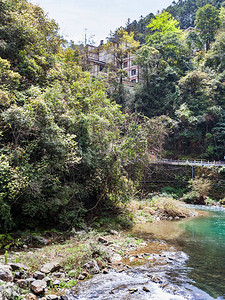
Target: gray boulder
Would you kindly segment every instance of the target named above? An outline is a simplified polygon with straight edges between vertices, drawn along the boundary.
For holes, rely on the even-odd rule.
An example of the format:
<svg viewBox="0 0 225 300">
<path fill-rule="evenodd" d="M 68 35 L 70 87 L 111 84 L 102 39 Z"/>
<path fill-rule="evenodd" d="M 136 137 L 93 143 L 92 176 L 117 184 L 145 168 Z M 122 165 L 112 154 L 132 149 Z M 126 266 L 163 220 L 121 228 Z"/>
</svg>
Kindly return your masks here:
<svg viewBox="0 0 225 300">
<path fill-rule="evenodd" d="M 60 263 L 54 262 L 50 262 L 52 263 L 47 263 L 44 265 L 42 267 L 40 271 L 43 273 L 47 274 L 53 272 L 57 271 L 62 267 L 58 264 Z"/>
<path fill-rule="evenodd" d="M 40 294 L 44 292 L 46 287 L 47 287 L 47 283 L 43 280 L 36 280 L 32 282 L 31 285 L 31 290 L 36 294 Z"/>
<path fill-rule="evenodd" d="M 37 298 L 37 296 L 31 293 L 29 293 L 25 295 L 25 300 L 36 300 Z"/>
<path fill-rule="evenodd" d="M 28 278 L 26 280 L 28 284 L 29 287 L 33 281 L 34 281 L 36 280 L 32 277 Z"/>
<path fill-rule="evenodd" d="M 23 271 L 27 271 L 28 269 L 28 267 L 20 263 L 11 263 L 9 264 L 12 269 L 12 271 L 17 271 L 18 270 Z"/>
<path fill-rule="evenodd" d="M 89 270 L 92 274 L 96 274 L 100 273 L 100 270 L 98 265 L 96 261 L 97 260 L 92 260 L 90 261 L 83 266 L 85 269 Z"/>
<path fill-rule="evenodd" d="M 45 274 L 43 272 L 37 271 L 35 272 L 34 272 L 33 276 L 35 279 L 42 280 L 45 276 Z"/>
<path fill-rule="evenodd" d="M 23 289 L 26 289 L 28 286 L 28 284 L 27 280 L 21 279 L 20 278 L 17 282 L 18 286 Z"/>
<path fill-rule="evenodd" d="M 12 282 L 13 280 L 12 268 L 8 265 L 0 265 L 0 280 L 2 280 L 6 282 Z"/>
</svg>

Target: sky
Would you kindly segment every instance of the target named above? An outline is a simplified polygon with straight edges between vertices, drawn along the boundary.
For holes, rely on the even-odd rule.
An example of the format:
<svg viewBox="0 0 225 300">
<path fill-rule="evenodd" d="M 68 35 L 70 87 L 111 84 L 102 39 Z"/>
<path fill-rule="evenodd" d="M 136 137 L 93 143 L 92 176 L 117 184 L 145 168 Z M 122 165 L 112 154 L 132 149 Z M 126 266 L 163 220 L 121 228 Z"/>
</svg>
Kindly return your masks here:
<svg viewBox="0 0 225 300">
<path fill-rule="evenodd" d="M 30 0 L 31 3 L 40 5 L 48 15 L 51 18 L 55 19 L 59 25 L 61 34 L 69 41 L 72 40 L 76 43 L 85 41 L 85 31 L 88 40 L 89 40 L 92 36 L 96 46 L 100 44 L 100 40 L 105 40 L 108 35 L 109 37 L 110 29 L 113 33 L 118 27 L 125 25 L 129 17 L 131 21 L 138 20 L 142 16 L 144 17 L 150 13 L 154 13 L 155 14 L 168 6 L 172 3 L 172 0 L 96 0 Z"/>
</svg>

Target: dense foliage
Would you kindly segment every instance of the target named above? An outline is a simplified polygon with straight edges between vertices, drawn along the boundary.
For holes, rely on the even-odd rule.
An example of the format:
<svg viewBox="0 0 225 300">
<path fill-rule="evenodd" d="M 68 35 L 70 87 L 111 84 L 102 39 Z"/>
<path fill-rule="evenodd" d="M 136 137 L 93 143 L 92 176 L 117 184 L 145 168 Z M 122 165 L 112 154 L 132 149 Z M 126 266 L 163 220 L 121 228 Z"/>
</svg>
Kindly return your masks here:
<svg viewBox="0 0 225 300">
<path fill-rule="evenodd" d="M 122 113 L 119 106 L 108 98 L 104 81 L 100 78 L 91 78 L 89 72 L 83 72 L 79 64 L 79 52 L 73 43 L 69 45 L 64 42 L 58 32 L 58 27 L 53 20 L 48 19 L 42 9 L 25 1 L 0 1 L 1 16 L 0 69 L 0 187 L 0 226 L 2 232 L 14 229 L 33 228 L 47 226 L 57 226 L 64 229 L 81 225 L 84 215 L 120 202 L 126 202 L 129 194 L 133 192 L 133 184 L 127 175 L 126 168 L 135 160 L 144 156 L 148 148 L 149 137 L 145 121 Z"/>
<path fill-rule="evenodd" d="M 84 216 L 94 216 L 97 210 L 105 209 L 119 203 L 125 203 L 139 188 L 149 155 L 152 151 L 160 156 L 170 153 L 174 157 L 185 155 L 210 159 L 222 159 L 224 154 L 225 118 L 225 66 L 224 46 L 225 12 L 223 7 L 208 5 L 204 6 L 197 11 L 196 28 L 186 32 L 181 31 L 177 20 L 165 11 L 155 16 L 151 14 L 137 23 L 127 23 L 127 32 L 121 28 L 110 39 L 105 49 L 111 52 L 119 67 L 112 83 L 112 76 L 91 77 L 89 73 L 82 71 L 79 49 L 72 43 L 68 44 L 59 34 L 58 27 L 54 20 L 50 20 L 41 8 L 24 0 L 0 0 L 0 182 L 0 229 L 2 233 L 17 229 L 57 226 L 63 229 L 82 226 Z M 139 44 L 135 39 L 145 43 L 136 52 L 136 62 L 142 69 L 140 82 L 132 92 L 126 92 L 123 83 L 123 63 L 126 56 L 136 50 Z M 212 15 L 210 31 L 204 21 L 208 15 Z"/>
<path fill-rule="evenodd" d="M 146 43 L 140 47 L 136 53 L 136 61 L 141 67 L 141 79 L 135 90 L 135 94 L 129 105 L 130 109 L 137 110 L 150 117 L 157 115 L 168 115 L 177 122 L 167 144 L 167 153 L 175 158 L 187 156 L 210 159 L 224 159 L 224 143 L 221 138 L 223 134 L 223 118 L 225 107 L 224 62 L 224 6 L 219 9 L 209 4 L 199 8 L 197 12 L 196 27 L 186 31 L 182 31 L 174 17 L 165 11 L 151 19 L 148 27 L 150 31 L 146 38 Z"/>
<path fill-rule="evenodd" d="M 182 29 L 186 29 L 190 27 L 194 27 L 195 25 L 196 16 L 198 9 L 206 5 L 206 4 L 210 4 L 217 8 L 217 9 L 220 8 L 224 1 L 225 0 L 176 0 L 178 1 L 173 1 L 171 5 L 166 9 L 179 23 Z"/>
</svg>

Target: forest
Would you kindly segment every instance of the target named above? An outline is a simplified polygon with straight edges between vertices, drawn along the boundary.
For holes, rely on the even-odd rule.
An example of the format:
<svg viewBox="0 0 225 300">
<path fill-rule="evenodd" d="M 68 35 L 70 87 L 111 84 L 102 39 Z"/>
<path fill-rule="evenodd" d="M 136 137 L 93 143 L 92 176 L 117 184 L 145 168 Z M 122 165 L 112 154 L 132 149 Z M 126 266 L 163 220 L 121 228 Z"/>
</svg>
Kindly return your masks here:
<svg viewBox="0 0 225 300">
<path fill-rule="evenodd" d="M 223 160 L 225 150 L 225 5 L 219 1 L 201 1 L 202 5 L 192 0 L 174 2 L 167 10 L 155 15 L 151 14 L 116 31 L 109 39 L 108 43 L 115 42 L 122 45 L 126 41 L 130 46 L 125 49 L 118 47 L 117 58 L 122 59 L 128 50 L 136 54 L 136 61 L 142 69 L 141 80 L 132 91 L 126 89 L 122 79 L 126 77 L 122 65 L 105 76 L 92 77 L 85 66 L 81 47 L 65 40 L 60 34 L 58 24 L 48 17 L 40 7 L 25 0 L 0 0 L 0 179 L 0 226 L 2 234 L 16 229 L 20 230 L 50 227 L 55 227 L 64 230 L 82 226 L 85 219 L 90 219 L 101 212 L 114 208 L 118 204 L 125 204 L 139 192 L 144 167 L 148 163 L 150 150 L 161 157 L 176 158 L 190 157 L 213 160 Z"/>
</svg>

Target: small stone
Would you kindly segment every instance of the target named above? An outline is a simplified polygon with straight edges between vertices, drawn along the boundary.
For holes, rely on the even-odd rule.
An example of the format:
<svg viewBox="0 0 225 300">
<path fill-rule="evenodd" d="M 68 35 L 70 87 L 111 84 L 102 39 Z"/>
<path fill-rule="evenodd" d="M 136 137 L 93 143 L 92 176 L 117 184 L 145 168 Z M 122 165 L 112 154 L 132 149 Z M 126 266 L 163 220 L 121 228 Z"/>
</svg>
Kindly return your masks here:
<svg viewBox="0 0 225 300">
<path fill-rule="evenodd" d="M 45 289 L 47 286 L 46 282 L 43 280 L 36 280 L 32 282 L 31 285 L 31 289 L 35 294 L 39 294 L 43 293 Z"/>
<path fill-rule="evenodd" d="M 100 273 L 100 270 L 98 265 L 96 261 L 94 260 L 89 261 L 91 262 L 86 263 L 83 267 L 89 270 L 92 274 L 96 274 Z"/>
<path fill-rule="evenodd" d="M 58 300 L 58 296 L 56 295 L 47 295 L 46 298 L 46 300 Z"/>
<path fill-rule="evenodd" d="M 102 243 L 103 244 L 108 244 L 108 241 L 105 239 L 101 237 L 99 237 L 98 242 Z"/>
<path fill-rule="evenodd" d="M 28 247 L 27 245 L 23 245 L 23 249 L 25 250 L 29 248 Z"/>
<path fill-rule="evenodd" d="M 78 280 L 84 280 L 85 278 L 85 276 L 81 274 L 78 276 Z"/>
<path fill-rule="evenodd" d="M 129 293 L 132 294 L 138 291 L 138 288 L 129 288 Z"/>
<path fill-rule="evenodd" d="M 6 297 L 6 299 L 11 299 L 12 297 L 12 288 L 8 287 L 10 288 L 5 289 L 4 292 L 4 297 Z"/>
<path fill-rule="evenodd" d="M 55 273 L 53 273 L 52 276 L 58 278 L 60 278 L 65 277 L 65 273 L 59 272 Z"/>
<path fill-rule="evenodd" d="M 47 286 L 49 286 L 51 282 L 51 279 L 48 277 L 46 277 L 42 279 L 46 282 Z"/>
<path fill-rule="evenodd" d="M 66 296 L 62 296 L 61 295 L 60 300 L 68 300 L 68 297 Z"/>
<path fill-rule="evenodd" d="M 14 271 L 18 271 L 16 270 L 23 271 L 27 271 L 28 269 L 28 267 L 20 263 L 10 263 L 9 265 L 11 266 L 13 272 Z"/>
<path fill-rule="evenodd" d="M 10 266 L 8 265 L 0 265 L 0 279 L 6 282 L 12 282 L 13 280 L 13 275 L 11 271 L 12 270 Z"/>
<path fill-rule="evenodd" d="M 42 267 L 40 271 L 43 273 L 47 274 L 53 272 L 57 271 L 62 267 L 57 263 L 47 263 L 43 266 Z"/>
<path fill-rule="evenodd" d="M 19 296 L 19 294 L 15 291 L 13 291 L 12 295 L 12 299 L 17 299 Z"/>
<path fill-rule="evenodd" d="M 24 273 L 19 272 L 21 271 L 16 271 L 14 274 L 14 278 L 17 279 L 21 279 L 23 274 Z"/>
<path fill-rule="evenodd" d="M 151 281 L 152 281 L 156 283 L 162 283 L 162 282 L 161 278 L 160 278 L 155 275 L 150 275 Z"/>
<path fill-rule="evenodd" d="M 31 293 L 29 293 L 25 295 L 25 300 L 37 300 L 37 296 Z"/>
<path fill-rule="evenodd" d="M 76 270 L 71 270 L 68 272 L 68 276 L 71 277 L 75 277 L 76 273 L 77 273 Z"/>
<path fill-rule="evenodd" d="M 32 277 L 33 278 L 27 278 L 26 280 L 28 284 L 29 287 L 33 281 L 34 281 L 36 280 Z"/>
<path fill-rule="evenodd" d="M 108 274 L 109 272 L 109 270 L 105 269 L 103 269 L 102 272 L 104 274 Z"/>
<path fill-rule="evenodd" d="M 45 274 L 39 271 L 36 271 L 33 275 L 34 278 L 40 280 L 42 280 L 45 276 Z"/>
<path fill-rule="evenodd" d="M 89 273 L 85 271 L 83 271 L 82 274 L 83 276 L 88 277 L 89 275 Z"/>
<path fill-rule="evenodd" d="M 55 280 L 52 284 L 54 285 L 52 286 L 56 286 L 60 285 L 60 280 Z"/>
<path fill-rule="evenodd" d="M 110 234 L 114 235 L 118 235 L 119 234 L 118 231 L 114 230 L 110 230 Z"/>
<path fill-rule="evenodd" d="M 150 291 L 145 285 L 143 288 L 143 291 L 147 292 L 151 292 Z"/>
<path fill-rule="evenodd" d="M 114 263 L 118 262 L 118 261 L 122 260 L 122 256 L 116 253 L 111 257 L 111 262 Z"/>
<path fill-rule="evenodd" d="M 23 289 L 26 289 L 28 286 L 28 284 L 27 280 L 21 279 L 20 278 L 17 282 L 18 286 Z"/>
</svg>

